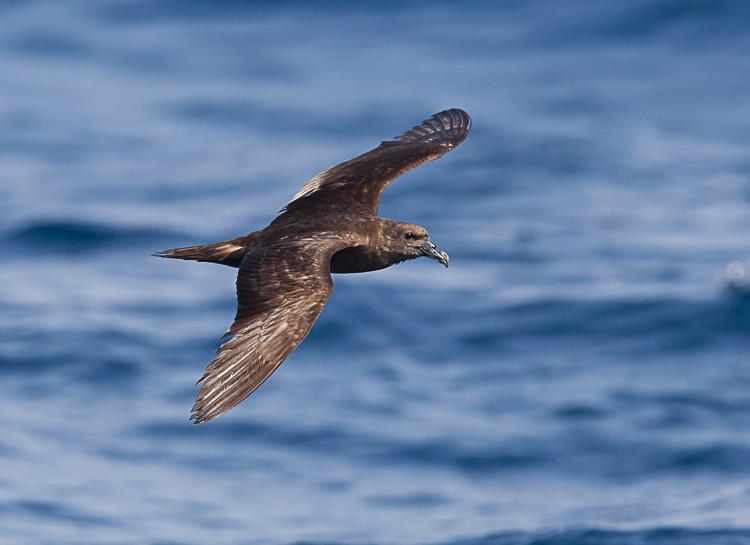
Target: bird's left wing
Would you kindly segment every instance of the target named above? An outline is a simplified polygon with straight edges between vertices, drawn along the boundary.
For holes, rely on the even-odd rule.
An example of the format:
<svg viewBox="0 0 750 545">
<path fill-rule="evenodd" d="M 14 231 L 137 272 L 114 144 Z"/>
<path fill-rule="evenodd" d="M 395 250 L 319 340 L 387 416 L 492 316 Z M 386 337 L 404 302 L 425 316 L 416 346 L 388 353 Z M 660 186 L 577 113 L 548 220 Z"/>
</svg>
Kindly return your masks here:
<svg viewBox="0 0 750 545">
<path fill-rule="evenodd" d="M 220 347 L 199 382 L 200 390 L 192 410 L 191 420 L 197 423 L 206 422 L 224 413 L 242 401 L 263 383 L 305 337 L 323 308 L 333 288 L 330 273 L 330 259 L 335 252 L 351 245 L 342 239 L 320 235 L 314 239 L 304 238 L 258 246 L 246 255 L 240 266 L 237 279 L 238 310 L 234 322 L 225 335 L 228 339 Z"/>
<path fill-rule="evenodd" d="M 466 137 L 471 127 L 471 117 L 463 110 L 455 108 L 439 112 L 396 139 L 382 142 L 379 146 L 355 158 L 331 167 L 307 181 L 293 197 L 285 211 L 302 213 L 356 211 L 377 214 L 380 197 L 390 182 L 402 174 L 426 162 L 439 158 L 459 145 Z"/>
</svg>

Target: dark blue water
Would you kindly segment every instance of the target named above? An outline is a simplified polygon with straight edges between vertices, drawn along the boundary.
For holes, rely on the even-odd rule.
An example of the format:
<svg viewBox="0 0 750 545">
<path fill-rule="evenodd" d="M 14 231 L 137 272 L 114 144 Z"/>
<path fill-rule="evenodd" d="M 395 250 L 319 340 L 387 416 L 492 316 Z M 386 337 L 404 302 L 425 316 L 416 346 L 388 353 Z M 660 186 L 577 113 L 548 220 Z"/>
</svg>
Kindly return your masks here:
<svg viewBox="0 0 750 545">
<path fill-rule="evenodd" d="M 66 544 L 606 545 L 635 544 L 725 545 L 750 543 L 750 4 L 744 0 L 554 1 L 485 3 L 276 3 L 83 0 L 66 2 L 3 2 L 0 6 L 0 422 L 0 539 L 1 543 Z M 403 177 L 383 196 L 382 215 L 422 224 L 453 258 L 450 270 L 423 259 L 373 274 L 335 277 L 335 293 L 308 339 L 255 395 L 218 421 L 199 427 L 187 423 L 197 380 L 234 313 L 234 270 L 214 265 L 166 261 L 148 256 L 155 249 L 226 239 L 264 226 L 306 179 L 334 162 L 345 160 L 446 107 L 464 107 L 475 118 L 472 134 L 458 150 Z"/>
</svg>

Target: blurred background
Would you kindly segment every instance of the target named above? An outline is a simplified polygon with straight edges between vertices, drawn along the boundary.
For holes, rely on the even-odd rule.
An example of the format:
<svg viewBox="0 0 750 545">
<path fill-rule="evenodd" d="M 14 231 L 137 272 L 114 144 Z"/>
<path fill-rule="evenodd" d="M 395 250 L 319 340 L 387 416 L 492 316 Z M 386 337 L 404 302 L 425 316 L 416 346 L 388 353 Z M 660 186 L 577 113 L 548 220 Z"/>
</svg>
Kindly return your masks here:
<svg viewBox="0 0 750 545">
<path fill-rule="evenodd" d="M 404 3 L 76 0 L 68 2 L 5 1 L 0 4 L 0 379 L 0 542 L 44 544 L 467 544 L 750 544 L 750 128 L 750 5 L 743 0 L 515 1 L 488 3 L 419 2 Z M 161 260 L 148 255 L 163 248 L 222 240 L 265 226 L 306 179 L 449 107 L 464 107 L 475 119 L 469 139 L 449 156 L 403 176 L 383 196 L 381 215 L 424 225 L 453 261 L 448 271 L 425 259 L 376 273 L 335 277 L 336 291 L 308 339 L 250 400 L 204 427 L 187 423 L 195 385 L 235 312 L 234 270 L 216 265 Z"/>
</svg>

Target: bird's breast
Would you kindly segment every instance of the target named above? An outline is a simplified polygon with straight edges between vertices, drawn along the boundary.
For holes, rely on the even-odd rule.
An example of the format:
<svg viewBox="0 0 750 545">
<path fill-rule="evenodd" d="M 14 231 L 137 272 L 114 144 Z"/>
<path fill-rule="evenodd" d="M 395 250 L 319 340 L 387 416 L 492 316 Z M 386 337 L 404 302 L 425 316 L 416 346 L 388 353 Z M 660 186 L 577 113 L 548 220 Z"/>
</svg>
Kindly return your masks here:
<svg viewBox="0 0 750 545">
<path fill-rule="evenodd" d="M 393 264 L 389 256 L 382 252 L 368 246 L 353 246 L 340 251 L 333 255 L 330 265 L 332 273 L 339 273 L 337 274 L 368 272 L 383 269 Z"/>
</svg>

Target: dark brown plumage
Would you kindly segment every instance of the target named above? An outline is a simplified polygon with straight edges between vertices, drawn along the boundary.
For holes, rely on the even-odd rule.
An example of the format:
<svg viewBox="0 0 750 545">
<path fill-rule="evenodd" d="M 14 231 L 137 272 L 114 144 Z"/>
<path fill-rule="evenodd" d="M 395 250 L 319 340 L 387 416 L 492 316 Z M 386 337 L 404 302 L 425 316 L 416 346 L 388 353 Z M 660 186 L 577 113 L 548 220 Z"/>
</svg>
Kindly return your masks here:
<svg viewBox="0 0 750 545">
<path fill-rule="evenodd" d="M 355 158 L 327 169 L 306 182 L 276 219 L 265 229 L 220 243 L 168 250 L 154 254 L 161 257 L 219 263 L 239 268 L 237 279 L 238 307 L 234 322 L 225 335 L 225 341 L 199 381 L 200 389 L 190 419 L 198 424 L 213 419 L 231 409 L 258 388 L 306 336 L 325 304 L 333 288 L 330 273 L 351 273 L 378 270 L 409 259 L 426 256 L 448 266 L 448 255 L 436 249 L 423 227 L 377 217 L 378 205 L 383 191 L 394 178 L 417 166 L 440 157 L 461 143 L 467 136 L 471 123 L 469 115 L 461 109 L 450 109 L 438 113 L 394 140 L 382 142 L 378 147 Z"/>
</svg>

